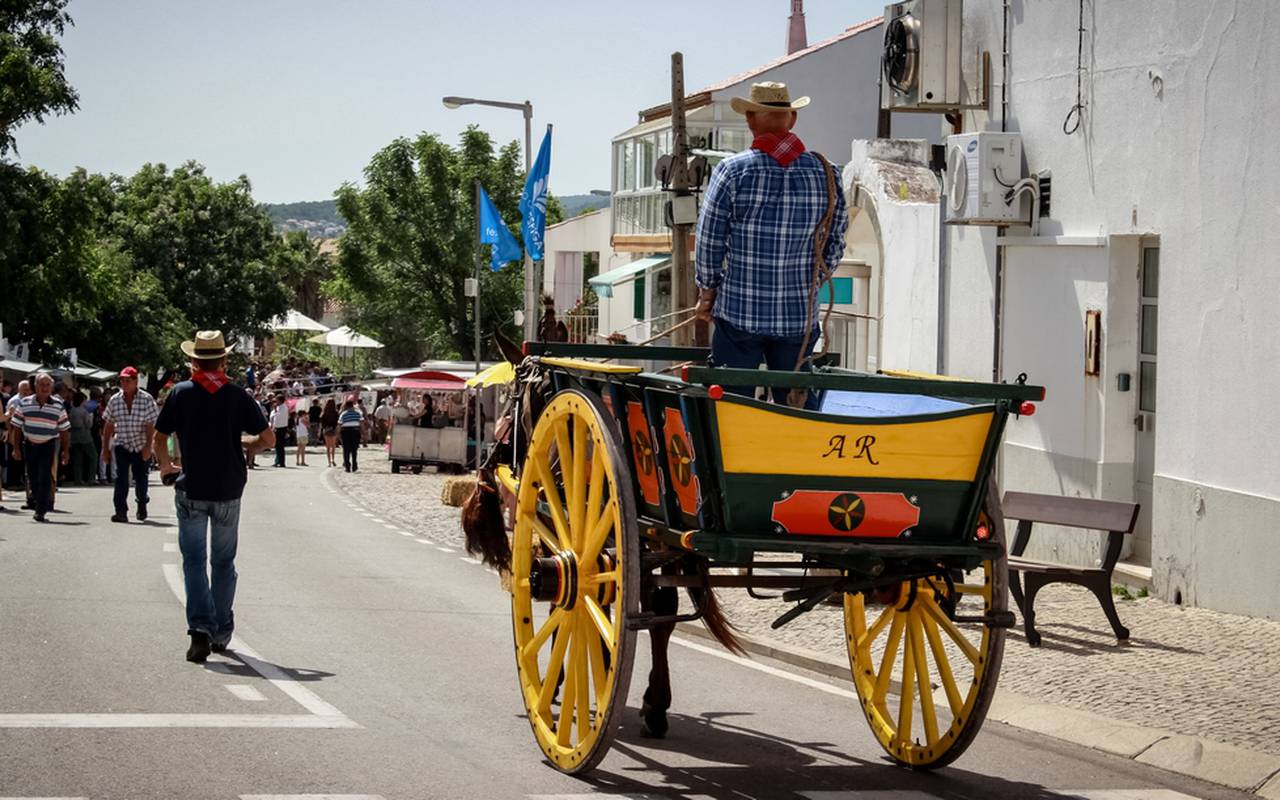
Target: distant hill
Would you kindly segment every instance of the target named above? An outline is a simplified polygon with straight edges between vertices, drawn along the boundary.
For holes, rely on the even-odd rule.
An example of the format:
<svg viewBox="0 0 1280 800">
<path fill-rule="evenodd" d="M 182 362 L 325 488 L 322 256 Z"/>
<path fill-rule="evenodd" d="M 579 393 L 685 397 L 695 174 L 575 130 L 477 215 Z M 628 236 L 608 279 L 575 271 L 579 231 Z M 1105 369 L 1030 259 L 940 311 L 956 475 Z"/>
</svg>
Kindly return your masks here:
<svg viewBox="0 0 1280 800">
<path fill-rule="evenodd" d="M 313 237 L 322 238 L 330 238 L 338 236 L 346 229 L 346 223 L 337 210 L 335 200 L 323 200 L 276 204 L 264 204 L 264 208 L 278 231 L 306 230 Z"/>
<path fill-rule="evenodd" d="M 346 223 L 337 210 L 335 200 L 324 200 L 262 205 L 279 231 L 306 230 L 312 237 L 329 238 L 340 236 L 346 227 Z M 610 197 L 590 194 L 558 196 L 567 218 L 571 218 L 585 212 L 609 206 Z"/>
<path fill-rule="evenodd" d="M 590 194 L 557 196 L 564 210 L 566 218 L 571 218 L 587 211 L 608 207 L 610 203 L 610 197 Z"/>
</svg>

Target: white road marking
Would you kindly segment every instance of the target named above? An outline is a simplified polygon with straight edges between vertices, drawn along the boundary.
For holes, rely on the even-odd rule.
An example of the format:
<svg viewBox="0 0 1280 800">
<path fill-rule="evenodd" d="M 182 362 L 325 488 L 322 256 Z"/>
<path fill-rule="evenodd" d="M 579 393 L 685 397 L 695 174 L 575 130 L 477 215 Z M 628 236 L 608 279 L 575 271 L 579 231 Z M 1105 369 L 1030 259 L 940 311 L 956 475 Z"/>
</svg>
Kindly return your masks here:
<svg viewBox="0 0 1280 800">
<path fill-rule="evenodd" d="M 261 702 L 267 699 L 262 693 L 252 686 L 245 684 L 230 684 L 225 686 L 226 689 L 239 699 L 252 702 Z"/>
<path fill-rule="evenodd" d="M 481 563 L 479 560 L 464 556 L 459 559 L 467 563 L 475 565 L 480 565 Z"/>
<path fill-rule="evenodd" d="M 396 529 L 395 532 L 400 535 L 407 537 L 412 537 L 415 535 L 408 531 L 400 530 Z"/>
<path fill-rule="evenodd" d="M 311 713 L 319 717 L 340 721 L 344 723 L 333 727 L 360 727 L 331 705 L 289 676 L 278 667 L 262 660 L 260 656 L 241 639 L 237 636 L 233 650 L 247 665 L 261 676 L 293 699 Z M 162 568 L 171 590 L 181 603 L 185 603 L 185 593 L 177 564 L 163 564 Z"/>
<path fill-rule="evenodd" d="M 423 539 L 417 539 L 413 540 L 420 544 L 429 545 L 433 543 L 429 540 Z"/>
<path fill-rule="evenodd" d="M 380 795 L 241 795 L 238 800 L 388 800 Z"/>
<path fill-rule="evenodd" d="M 764 664 L 742 658 L 727 652 L 698 644 L 676 637 L 672 637 L 671 643 L 718 658 L 723 659 L 747 668 L 752 669 L 810 687 L 833 695 L 856 700 L 856 692 L 831 685 L 824 682 L 793 673 Z"/>
<path fill-rule="evenodd" d="M 178 543 L 174 542 L 167 542 L 163 544 L 163 552 L 169 553 L 173 553 L 178 552 Z"/>
<path fill-rule="evenodd" d="M 450 553 L 457 552 L 452 548 L 442 546 L 437 545 L 436 549 L 444 553 Z"/>
<path fill-rule="evenodd" d="M 205 714 L 132 714 L 54 713 L 50 714 L 0 714 L 0 728 L 76 728 L 80 729 L 103 728 L 350 728 L 360 727 L 344 716 L 339 718 L 309 715 Z"/>
</svg>

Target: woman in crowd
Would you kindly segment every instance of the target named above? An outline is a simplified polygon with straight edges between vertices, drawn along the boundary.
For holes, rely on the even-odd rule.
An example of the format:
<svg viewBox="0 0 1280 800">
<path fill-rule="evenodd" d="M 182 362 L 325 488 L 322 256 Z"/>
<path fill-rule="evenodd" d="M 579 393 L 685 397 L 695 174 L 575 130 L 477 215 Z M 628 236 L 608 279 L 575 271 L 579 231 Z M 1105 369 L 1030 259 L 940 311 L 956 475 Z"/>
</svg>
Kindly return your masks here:
<svg viewBox="0 0 1280 800">
<path fill-rule="evenodd" d="M 321 426 L 324 439 L 328 466 L 336 466 L 336 449 L 338 434 L 339 415 L 334 400 L 331 398 L 326 401 L 321 417 Z"/>
<path fill-rule="evenodd" d="M 295 436 L 296 441 L 295 466 L 306 466 L 306 448 L 309 443 L 310 435 L 308 424 L 308 417 L 306 413 L 297 413 L 296 418 Z"/>
</svg>

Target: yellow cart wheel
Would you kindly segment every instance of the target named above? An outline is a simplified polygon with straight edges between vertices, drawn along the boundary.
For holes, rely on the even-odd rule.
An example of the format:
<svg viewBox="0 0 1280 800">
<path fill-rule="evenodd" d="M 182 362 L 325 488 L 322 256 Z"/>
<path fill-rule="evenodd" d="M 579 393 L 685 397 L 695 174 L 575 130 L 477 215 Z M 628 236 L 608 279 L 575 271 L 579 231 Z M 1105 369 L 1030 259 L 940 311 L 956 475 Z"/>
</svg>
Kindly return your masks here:
<svg viewBox="0 0 1280 800">
<path fill-rule="evenodd" d="M 625 623 L 638 612 L 639 561 L 635 503 L 617 424 L 596 397 L 573 389 L 556 394 L 538 417 L 520 475 L 512 550 L 512 613 L 519 686 L 537 743 L 555 768 L 568 774 L 590 770 L 608 751 L 627 699 L 636 634 Z"/>
<path fill-rule="evenodd" d="M 952 622 L 946 607 L 953 606 L 956 614 L 971 617 L 1007 610 L 1007 562 L 1003 553 L 963 576 L 940 575 L 861 593 L 846 594 L 844 605 L 847 647 L 857 695 L 872 732 L 888 754 L 899 763 L 917 769 L 934 769 L 950 763 L 965 751 L 981 727 L 995 691 L 1005 640 L 1005 628 L 972 622 Z M 1003 542 L 1003 519 L 991 498 L 998 497 L 993 479 L 980 517 L 978 535 Z"/>
</svg>

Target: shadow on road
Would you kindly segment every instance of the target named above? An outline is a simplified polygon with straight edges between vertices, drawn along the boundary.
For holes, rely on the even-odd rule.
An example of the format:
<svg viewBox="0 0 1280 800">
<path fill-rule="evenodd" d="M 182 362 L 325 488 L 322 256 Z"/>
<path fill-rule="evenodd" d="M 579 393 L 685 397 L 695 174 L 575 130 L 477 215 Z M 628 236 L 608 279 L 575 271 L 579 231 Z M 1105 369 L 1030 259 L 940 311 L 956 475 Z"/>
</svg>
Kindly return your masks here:
<svg viewBox="0 0 1280 800">
<path fill-rule="evenodd" d="M 204 667 L 208 671 L 250 679 L 267 679 L 252 666 L 242 657 L 235 652 L 234 645 L 221 655 L 236 661 L 210 660 L 205 662 Z M 329 677 L 334 677 L 335 673 L 303 668 L 292 668 L 279 665 L 263 660 L 262 664 L 267 666 L 274 667 L 287 675 L 293 680 L 300 682 L 308 682 L 319 681 Z"/>
<path fill-rule="evenodd" d="M 813 797 L 823 791 L 917 791 L 930 798 L 1016 798 L 1020 800 L 1067 800 L 1068 796 L 1033 783 L 1007 780 L 950 766 L 934 772 L 913 772 L 884 760 L 872 761 L 848 755 L 820 737 L 802 742 L 761 733 L 730 720 L 753 716 L 737 712 L 711 712 L 698 716 L 670 714 L 671 730 L 664 740 L 641 738 L 636 725 L 628 724 L 614 742 L 613 748 L 640 763 L 625 770 L 661 777 L 661 784 L 642 783 L 626 775 L 600 768 L 579 780 L 600 791 L 640 793 L 659 791 L 667 798 L 704 797 L 729 800 Z M 702 763 L 689 765 L 690 758 Z M 628 716 L 638 713 L 629 707 Z"/>
</svg>

